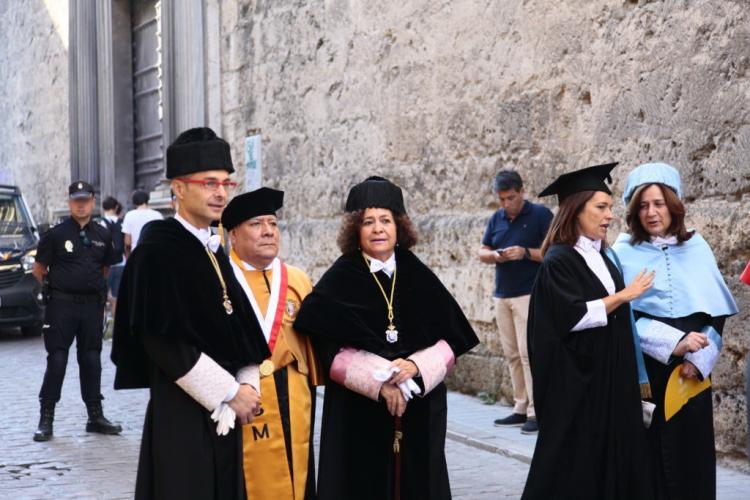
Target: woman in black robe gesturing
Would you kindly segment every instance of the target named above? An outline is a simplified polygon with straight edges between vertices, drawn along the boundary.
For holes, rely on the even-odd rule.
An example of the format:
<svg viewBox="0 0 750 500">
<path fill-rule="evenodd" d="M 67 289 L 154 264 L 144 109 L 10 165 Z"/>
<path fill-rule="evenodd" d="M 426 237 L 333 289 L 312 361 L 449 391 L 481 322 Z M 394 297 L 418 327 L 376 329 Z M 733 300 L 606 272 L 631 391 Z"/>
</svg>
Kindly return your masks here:
<svg viewBox="0 0 750 500">
<path fill-rule="evenodd" d="M 302 304 L 294 328 L 311 336 L 327 376 L 321 435 L 318 483 L 318 499 L 450 499 L 450 490 L 444 451 L 447 416 L 445 377 L 459 356 L 479 343 L 475 333 L 456 302 L 434 274 L 408 249 L 416 243 L 416 234 L 405 212 L 400 188 L 380 177 L 371 177 L 350 190 L 338 243 L 344 253 L 324 275 Z"/>
<path fill-rule="evenodd" d="M 616 164 L 607 164 L 564 174 L 542 192 L 541 196 L 557 194 L 561 204 L 542 247 L 544 258 L 532 291 L 528 325 L 529 349 L 539 427 L 539 433 L 523 497 L 527 499 L 645 499 L 653 497 L 653 486 L 648 466 L 634 340 L 631 328 L 629 302 L 644 293 L 651 285 L 653 274 L 641 272 L 626 288 L 618 270 L 605 254 L 607 228 L 612 218 L 612 196 L 604 181 Z"/>
</svg>

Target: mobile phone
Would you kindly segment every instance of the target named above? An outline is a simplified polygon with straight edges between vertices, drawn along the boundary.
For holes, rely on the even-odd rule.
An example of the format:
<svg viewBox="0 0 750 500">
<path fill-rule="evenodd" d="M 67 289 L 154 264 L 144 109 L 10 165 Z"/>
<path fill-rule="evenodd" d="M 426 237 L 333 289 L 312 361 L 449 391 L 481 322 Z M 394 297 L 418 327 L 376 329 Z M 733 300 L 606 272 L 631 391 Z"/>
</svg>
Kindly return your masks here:
<svg viewBox="0 0 750 500">
<path fill-rule="evenodd" d="M 501 248 L 499 249 L 494 250 L 499 254 L 505 253 L 503 252 L 506 250 Z"/>
</svg>

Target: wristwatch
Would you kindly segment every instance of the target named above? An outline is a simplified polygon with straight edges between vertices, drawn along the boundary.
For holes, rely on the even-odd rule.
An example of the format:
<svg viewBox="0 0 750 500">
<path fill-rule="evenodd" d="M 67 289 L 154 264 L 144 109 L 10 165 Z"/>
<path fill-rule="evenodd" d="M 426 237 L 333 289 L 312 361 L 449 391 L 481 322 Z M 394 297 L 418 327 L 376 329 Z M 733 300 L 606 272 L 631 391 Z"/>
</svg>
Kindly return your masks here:
<svg viewBox="0 0 750 500">
<path fill-rule="evenodd" d="M 525 258 L 530 260 L 531 259 L 531 255 L 528 247 L 525 247 L 524 250 L 524 256 Z"/>
</svg>

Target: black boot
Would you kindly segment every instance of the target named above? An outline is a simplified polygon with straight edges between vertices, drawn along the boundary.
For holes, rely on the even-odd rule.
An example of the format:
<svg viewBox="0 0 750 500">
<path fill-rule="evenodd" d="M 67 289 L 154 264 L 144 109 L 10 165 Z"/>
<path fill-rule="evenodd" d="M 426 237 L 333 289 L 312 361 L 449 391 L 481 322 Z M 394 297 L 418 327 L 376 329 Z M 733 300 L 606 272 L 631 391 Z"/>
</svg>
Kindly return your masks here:
<svg viewBox="0 0 750 500">
<path fill-rule="evenodd" d="M 117 424 L 114 424 L 104 417 L 101 402 L 96 402 L 94 403 L 87 403 L 88 419 L 86 426 L 86 431 L 91 432 L 110 435 L 114 435 L 119 434 L 122 430 L 121 426 Z"/>
<path fill-rule="evenodd" d="M 33 437 L 34 441 L 42 442 L 50 440 L 53 435 L 53 422 L 54 418 L 55 402 L 49 402 L 41 401 L 40 418 L 37 430 L 35 432 Z"/>
</svg>

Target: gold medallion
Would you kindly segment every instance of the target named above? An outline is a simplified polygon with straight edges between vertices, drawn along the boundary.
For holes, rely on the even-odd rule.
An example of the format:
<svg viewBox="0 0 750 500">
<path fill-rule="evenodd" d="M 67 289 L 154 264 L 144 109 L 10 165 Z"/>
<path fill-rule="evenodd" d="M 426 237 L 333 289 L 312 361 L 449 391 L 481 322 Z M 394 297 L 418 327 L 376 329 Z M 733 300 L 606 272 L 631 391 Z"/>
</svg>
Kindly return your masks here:
<svg viewBox="0 0 750 500">
<path fill-rule="evenodd" d="M 274 363 L 270 359 L 266 359 L 261 363 L 259 367 L 259 371 L 261 376 L 266 377 L 272 375 L 274 371 Z"/>
</svg>

